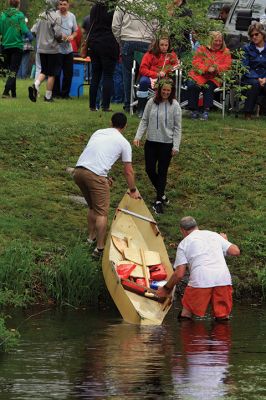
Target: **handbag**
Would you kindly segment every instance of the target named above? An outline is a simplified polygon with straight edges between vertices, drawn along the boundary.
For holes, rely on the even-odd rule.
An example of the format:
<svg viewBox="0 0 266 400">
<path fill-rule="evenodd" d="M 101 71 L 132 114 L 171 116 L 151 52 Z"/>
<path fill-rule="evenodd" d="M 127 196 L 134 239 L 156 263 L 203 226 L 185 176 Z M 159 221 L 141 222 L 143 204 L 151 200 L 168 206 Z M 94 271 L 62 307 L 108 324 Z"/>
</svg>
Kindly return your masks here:
<svg viewBox="0 0 266 400">
<path fill-rule="evenodd" d="M 81 45 L 80 54 L 81 58 L 86 58 L 88 55 L 89 40 L 91 31 L 94 24 L 94 20 L 90 28 L 88 33 L 85 38 L 82 42 Z"/>
</svg>

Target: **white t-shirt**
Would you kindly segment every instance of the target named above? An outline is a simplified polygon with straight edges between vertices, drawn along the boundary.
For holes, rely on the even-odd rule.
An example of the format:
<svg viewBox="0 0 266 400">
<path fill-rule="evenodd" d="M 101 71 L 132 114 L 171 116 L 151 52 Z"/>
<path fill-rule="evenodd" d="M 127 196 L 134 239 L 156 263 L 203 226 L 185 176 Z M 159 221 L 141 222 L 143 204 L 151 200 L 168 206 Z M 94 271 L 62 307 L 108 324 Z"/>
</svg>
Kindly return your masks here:
<svg viewBox="0 0 266 400">
<path fill-rule="evenodd" d="M 194 230 L 186 237 L 181 241 L 177 249 L 176 258 L 174 266 L 189 264 L 190 274 L 188 285 L 197 288 L 205 288 L 219 286 L 232 285 L 231 276 L 224 257 L 228 249 L 232 244 L 217 233 L 215 232 L 204 230 Z"/>
<path fill-rule="evenodd" d="M 102 176 L 107 176 L 114 163 L 121 157 L 122 162 L 132 162 L 132 149 L 130 144 L 118 130 L 114 128 L 99 129 L 92 135 L 86 147 L 80 156 L 76 165 L 77 166 L 81 166 L 88 169 L 97 175 Z"/>
</svg>

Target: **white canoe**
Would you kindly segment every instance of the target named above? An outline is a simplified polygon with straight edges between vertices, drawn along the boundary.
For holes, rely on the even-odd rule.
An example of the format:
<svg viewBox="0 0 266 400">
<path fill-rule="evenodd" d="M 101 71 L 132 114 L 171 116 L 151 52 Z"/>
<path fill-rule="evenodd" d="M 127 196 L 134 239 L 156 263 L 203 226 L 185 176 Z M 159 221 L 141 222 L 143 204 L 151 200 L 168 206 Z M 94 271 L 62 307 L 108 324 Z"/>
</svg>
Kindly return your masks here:
<svg viewBox="0 0 266 400">
<path fill-rule="evenodd" d="M 144 260 L 138 268 L 142 269 L 145 273 L 145 264 L 151 265 L 152 261 L 152 255 L 159 255 L 162 264 L 164 264 L 168 279 L 173 272 L 164 243 L 163 238 L 152 215 L 142 199 L 138 200 L 134 200 L 126 193 L 119 205 L 116 211 L 108 236 L 102 260 L 102 269 L 106 285 L 116 305 L 124 320 L 132 324 L 153 325 L 160 325 L 164 319 L 171 306 L 171 299 L 160 300 L 156 295 L 156 291 L 151 289 L 146 285 L 140 287 L 141 295 L 138 291 L 125 289 L 125 282 L 119 278 L 116 268 L 125 258 L 126 252 L 122 251 L 129 246 L 131 250 L 135 249 L 136 257 L 141 253 L 144 254 Z M 121 246 L 115 242 L 114 238 L 120 239 Z"/>
</svg>

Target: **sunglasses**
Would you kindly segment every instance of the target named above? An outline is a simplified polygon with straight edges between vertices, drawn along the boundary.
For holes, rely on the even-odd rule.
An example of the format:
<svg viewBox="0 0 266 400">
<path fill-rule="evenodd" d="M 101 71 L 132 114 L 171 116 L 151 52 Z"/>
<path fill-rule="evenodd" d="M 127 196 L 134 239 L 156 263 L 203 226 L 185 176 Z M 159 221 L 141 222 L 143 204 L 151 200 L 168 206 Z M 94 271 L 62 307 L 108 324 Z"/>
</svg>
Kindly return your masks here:
<svg viewBox="0 0 266 400">
<path fill-rule="evenodd" d="M 250 36 L 251 38 L 256 37 L 260 35 L 259 31 L 258 33 L 251 34 Z"/>
</svg>

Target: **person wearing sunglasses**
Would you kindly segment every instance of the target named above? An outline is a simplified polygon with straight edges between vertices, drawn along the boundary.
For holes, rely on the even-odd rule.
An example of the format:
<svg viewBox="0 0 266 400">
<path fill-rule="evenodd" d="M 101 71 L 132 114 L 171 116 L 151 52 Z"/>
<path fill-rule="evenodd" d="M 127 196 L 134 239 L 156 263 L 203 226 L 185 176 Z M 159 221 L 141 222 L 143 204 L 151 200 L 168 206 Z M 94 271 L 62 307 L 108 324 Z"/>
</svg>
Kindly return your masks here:
<svg viewBox="0 0 266 400">
<path fill-rule="evenodd" d="M 256 105 L 258 101 L 259 96 L 266 95 L 266 32 L 263 25 L 258 22 L 253 22 L 248 29 L 248 34 L 250 39 L 250 43 L 244 46 L 244 51 L 243 64 L 247 67 L 247 71 L 244 75 L 242 81 L 243 85 L 249 85 L 249 89 L 245 93 L 246 98 L 245 100 L 244 111 L 245 119 L 251 119 Z"/>
</svg>

